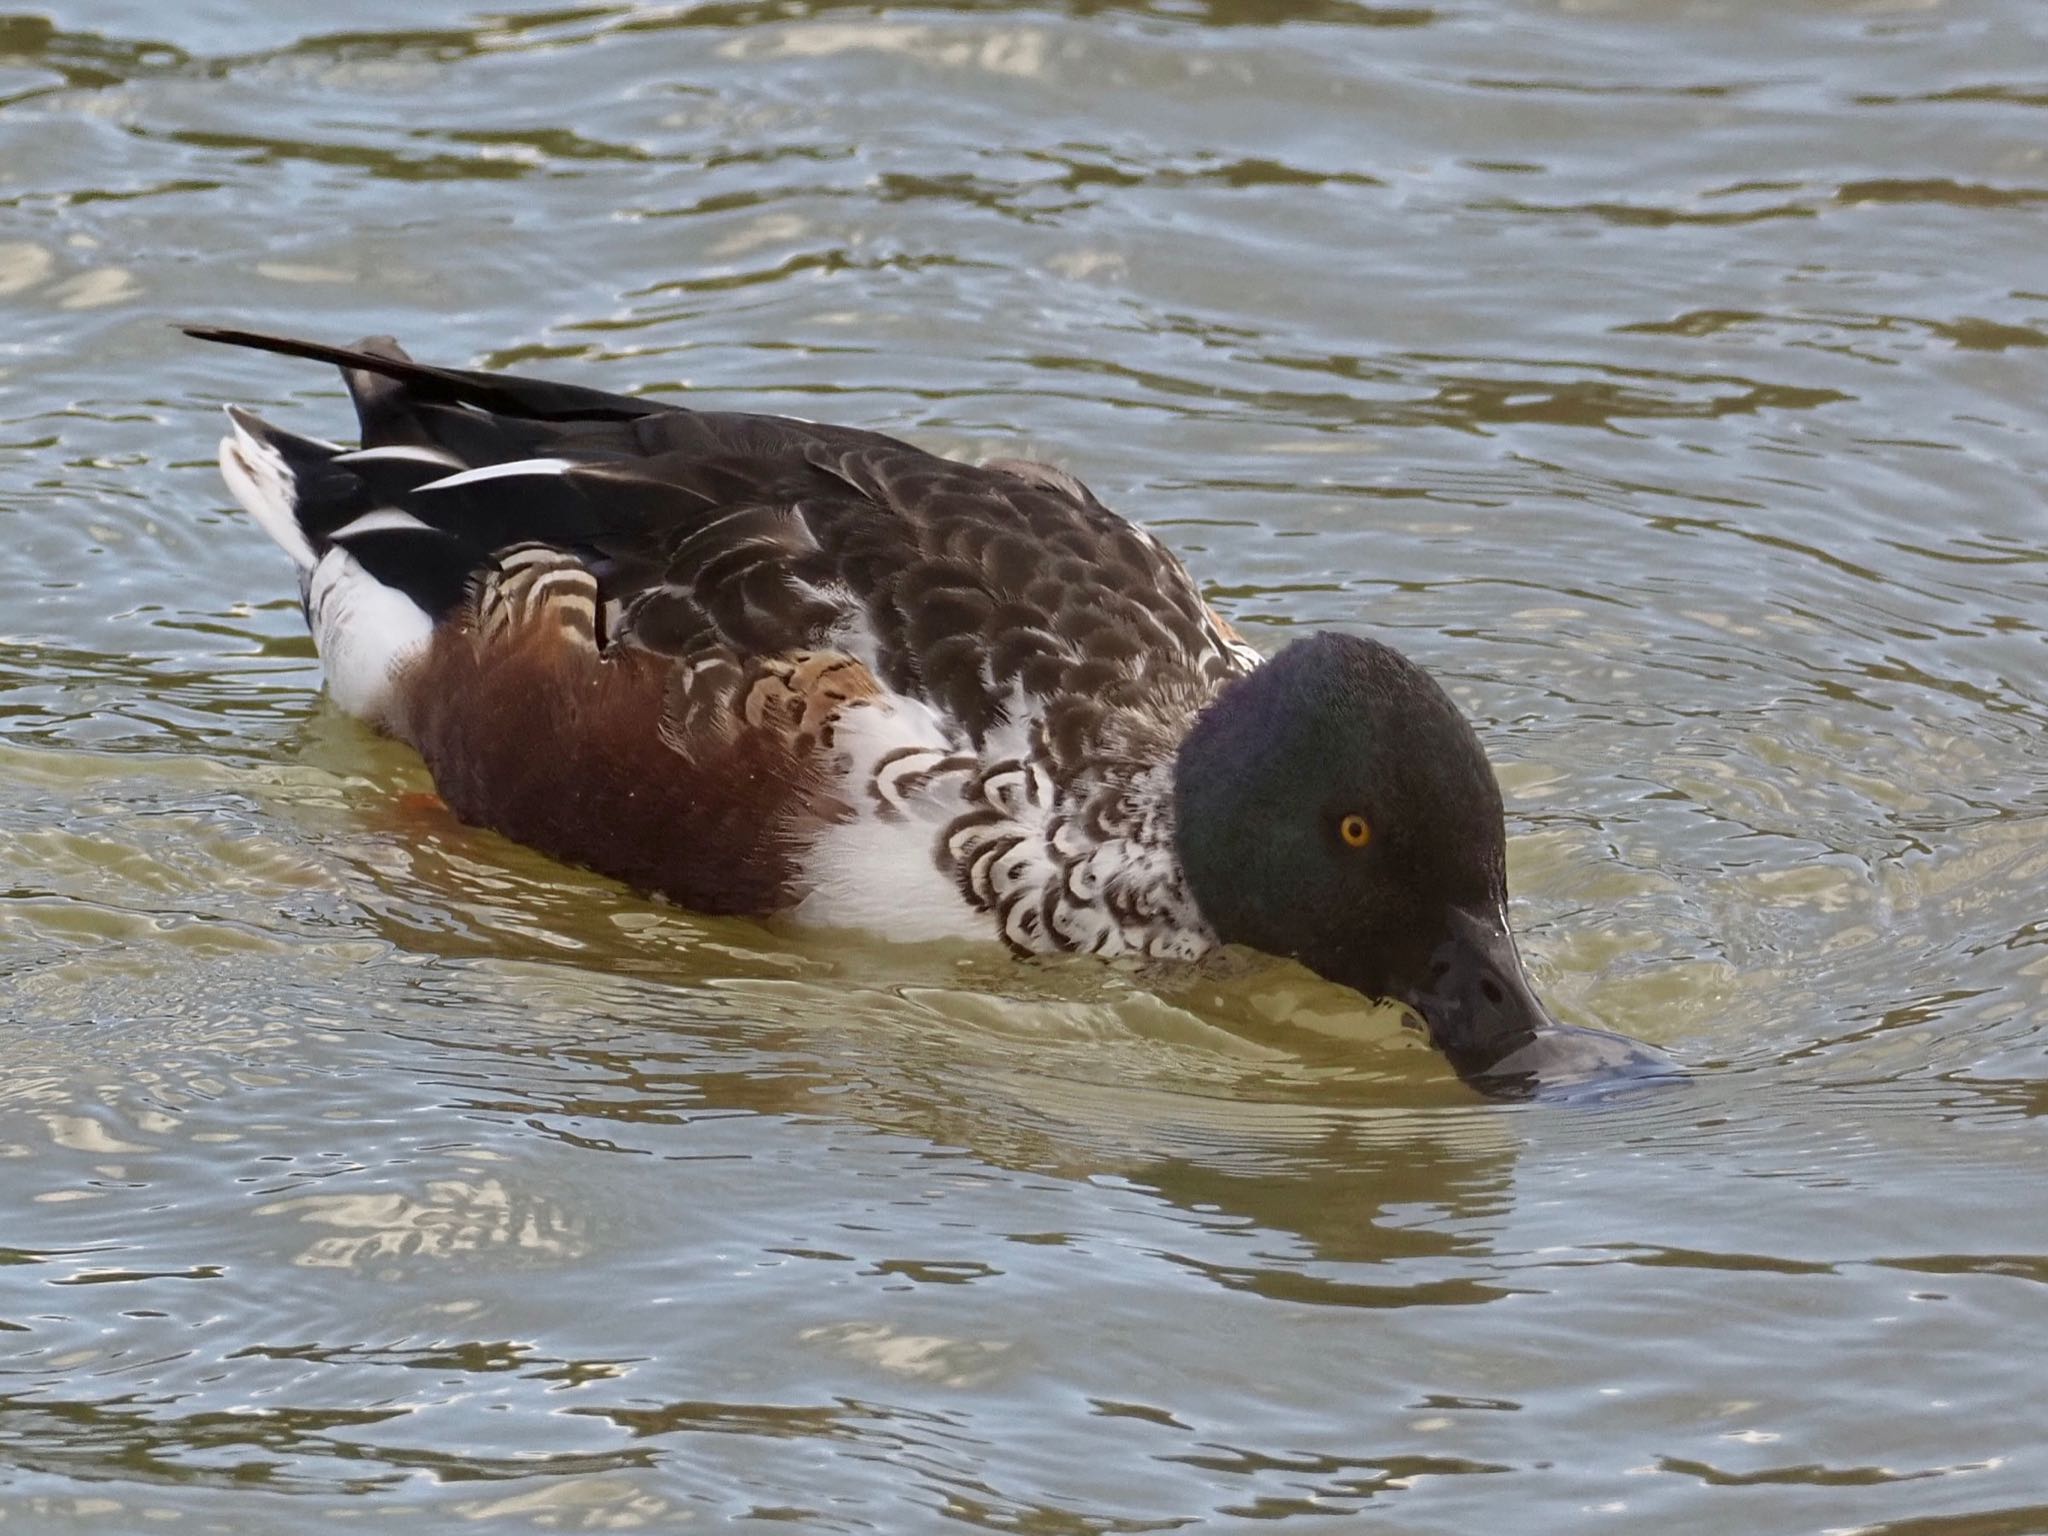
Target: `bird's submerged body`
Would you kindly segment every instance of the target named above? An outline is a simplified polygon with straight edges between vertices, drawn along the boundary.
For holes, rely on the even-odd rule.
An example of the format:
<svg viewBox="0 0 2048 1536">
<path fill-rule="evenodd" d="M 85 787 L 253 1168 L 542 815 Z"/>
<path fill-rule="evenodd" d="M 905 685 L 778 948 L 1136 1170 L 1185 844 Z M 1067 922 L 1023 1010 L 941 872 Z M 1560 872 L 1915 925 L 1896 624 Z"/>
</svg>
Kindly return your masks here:
<svg viewBox="0 0 2048 1536">
<path fill-rule="evenodd" d="M 695 908 L 868 928 L 899 938 L 996 937 L 1017 951 L 1194 958 L 1217 942 L 1190 896 L 1174 845 L 1173 751 L 1202 707 L 1259 660 L 1204 603 L 1179 560 L 1060 471 L 1025 462 L 963 465 L 880 435 L 768 416 L 709 413 L 549 385 L 415 367 L 389 342 L 335 349 L 245 337 L 341 363 L 363 418 L 360 448 L 295 437 L 236 411 L 221 463 L 235 495 L 294 558 L 333 700 L 419 750 L 458 815 Z"/>
<path fill-rule="evenodd" d="M 1498 787 L 1473 729 L 1429 675 L 1385 645 L 1345 634 L 1315 634 L 1262 661 L 1205 602 L 1180 560 L 1060 470 L 1021 461 L 961 464 L 876 433 L 773 416 L 701 411 L 560 384 L 416 364 L 387 339 L 340 347 L 238 331 L 194 330 L 195 336 L 339 365 L 362 426 L 357 448 L 291 435 L 233 407 L 220 465 L 234 495 L 291 557 L 334 702 L 417 749 L 458 816 L 698 910 L 865 928 L 896 938 L 995 938 L 1015 951 L 1194 960 L 1224 942 L 1294 957 L 1334 982 L 1408 1005 L 1461 1074 L 1482 1083 L 1559 1054 L 1507 929 L 1503 815 Z"/>
</svg>

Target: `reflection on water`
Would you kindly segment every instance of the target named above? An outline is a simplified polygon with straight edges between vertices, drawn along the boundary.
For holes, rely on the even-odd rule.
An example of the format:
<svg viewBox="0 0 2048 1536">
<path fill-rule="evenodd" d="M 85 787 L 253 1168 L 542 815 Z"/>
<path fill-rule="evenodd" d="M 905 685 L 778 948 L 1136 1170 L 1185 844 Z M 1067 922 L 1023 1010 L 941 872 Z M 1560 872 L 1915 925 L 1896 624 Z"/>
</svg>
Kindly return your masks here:
<svg viewBox="0 0 2048 1536">
<path fill-rule="evenodd" d="M 2040 17 L 2031 5 L 1369 4 L 609 5 L 488 15 L 372 0 L 333 26 L 275 8 L 59 4 L 0 22 L 0 527 L 0 1196 L 0 1521 L 40 1530 L 245 1529 L 315 1516 L 597 1531 L 762 1518 L 813 1531 L 1351 1529 L 1366 1514 L 1415 1530 L 1756 1529 L 1997 1536 L 2048 1527 L 2036 1376 L 2048 1039 L 2042 370 Z M 1400 1024 L 1295 969 L 1245 959 L 1185 976 L 806 934 L 658 909 L 451 820 L 409 755 L 328 712 L 282 563 L 217 489 L 215 406 L 235 398 L 315 434 L 340 426 L 339 386 L 180 345 L 171 324 L 213 319 L 342 338 L 396 330 L 419 354 L 863 422 L 957 453 L 1054 457 L 1182 549 L 1219 607 L 1268 648 L 1302 624 L 1372 629 L 1435 668 L 1480 723 L 1503 779 L 1524 948 L 1559 1017 L 1651 1040 L 1692 1069 L 1681 1091 L 1487 1106 Z"/>
</svg>

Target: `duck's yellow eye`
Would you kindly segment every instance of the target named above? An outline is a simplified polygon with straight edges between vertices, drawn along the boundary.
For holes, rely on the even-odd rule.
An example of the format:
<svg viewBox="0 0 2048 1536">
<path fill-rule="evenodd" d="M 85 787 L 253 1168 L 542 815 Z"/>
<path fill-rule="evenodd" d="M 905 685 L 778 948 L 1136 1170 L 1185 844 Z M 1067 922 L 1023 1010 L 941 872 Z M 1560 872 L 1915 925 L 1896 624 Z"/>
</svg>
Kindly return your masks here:
<svg viewBox="0 0 2048 1536">
<path fill-rule="evenodd" d="M 1355 849 L 1364 847 L 1369 843 L 1371 836 L 1371 826 L 1364 816 L 1354 813 L 1344 817 L 1339 825 L 1340 836 L 1346 845 Z"/>
</svg>

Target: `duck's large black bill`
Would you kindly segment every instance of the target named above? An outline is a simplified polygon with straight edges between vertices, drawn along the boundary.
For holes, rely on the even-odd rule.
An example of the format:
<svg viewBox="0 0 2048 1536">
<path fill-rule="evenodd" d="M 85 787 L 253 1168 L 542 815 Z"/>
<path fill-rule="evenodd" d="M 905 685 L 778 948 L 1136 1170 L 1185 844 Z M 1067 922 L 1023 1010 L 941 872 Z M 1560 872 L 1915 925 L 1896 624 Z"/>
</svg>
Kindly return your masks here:
<svg viewBox="0 0 2048 1536">
<path fill-rule="evenodd" d="M 1453 909 L 1447 916 L 1446 937 L 1431 954 L 1426 979 L 1399 997 L 1423 1019 L 1433 1043 L 1472 1086 L 1497 1098 L 1588 1098 L 1648 1084 L 1680 1082 L 1685 1074 L 1671 1059 L 1653 1048 L 1613 1032 L 1558 1024 L 1536 998 L 1502 914 Z"/>
<path fill-rule="evenodd" d="M 1447 913 L 1446 936 L 1429 956 L 1426 978 L 1397 997 L 1421 1017 L 1431 1039 L 1461 1077 L 1477 1081 L 1532 1044 L 1540 1033 L 1558 1028 L 1533 993 L 1503 914 L 1454 908 Z"/>
</svg>

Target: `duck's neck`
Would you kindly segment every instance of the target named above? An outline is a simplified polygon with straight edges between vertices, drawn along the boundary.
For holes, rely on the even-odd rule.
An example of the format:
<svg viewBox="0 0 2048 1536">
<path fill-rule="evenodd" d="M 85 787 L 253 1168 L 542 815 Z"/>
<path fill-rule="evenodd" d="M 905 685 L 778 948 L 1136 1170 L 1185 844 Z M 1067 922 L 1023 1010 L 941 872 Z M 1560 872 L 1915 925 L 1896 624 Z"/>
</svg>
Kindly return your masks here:
<svg viewBox="0 0 2048 1536">
<path fill-rule="evenodd" d="M 1098 890 L 1095 901 L 1119 925 L 1129 949 L 1154 958 L 1195 959 L 1216 946 L 1217 938 L 1191 891 L 1179 849 L 1176 767 L 1171 759 L 1104 775 L 1084 798 L 1076 825 L 1095 846 L 1078 864 L 1084 886 Z"/>
</svg>

